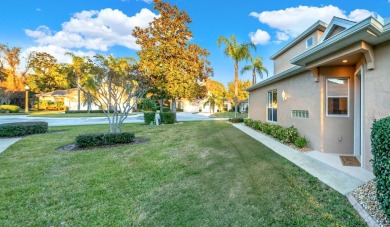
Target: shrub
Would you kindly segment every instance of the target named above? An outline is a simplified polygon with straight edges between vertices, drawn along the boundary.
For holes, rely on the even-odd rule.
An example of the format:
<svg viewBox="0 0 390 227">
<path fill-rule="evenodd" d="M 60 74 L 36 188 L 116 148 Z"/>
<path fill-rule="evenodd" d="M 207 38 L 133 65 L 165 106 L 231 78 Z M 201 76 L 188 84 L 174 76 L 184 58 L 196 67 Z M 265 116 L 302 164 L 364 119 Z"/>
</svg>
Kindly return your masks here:
<svg viewBox="0 0 390 227">
<path fill-rule="evenodd" d="M 150 98 L 144 98 L 140 100 L 138 104 L 138 108 L 144 111 L 151 111 L 157 106 L 157 102 L 154 100 Z"/>
<path fill-rule="evenodd" d="M 247 126 L 252 127 L 253 121 L 252 119 L 246 118 L 248 119 L 244 119 L 244 124 Z"/>
<path fill-rule="evenodd" d="M 18 113 L 20 109 L 20 107 L 15 105 L 0 105 L 0 109 L 4 111 L 4 112 L 8 111 L 10 113 Z"/>
<path fill-rule="evenodd" d="M 166 112 L 170 112 L 170 108 L 168 107 L 163 107 L 163 110 L 161 111 Z M 157 107 L 153 107 L 152 110 L 155 111 L 160 111 L 160 106 L 155 106 Z"/>
<path fill-rule="evenodd" d="M 179 112 L 183 112 L 183 109 L 179 108 L 177 108 L 176 111 Z"/>
<path fill-rule="evenodd" d="M 376 178 L 375 182 L 377 189 L 376 196 L 384 211 L 388 215 L 390 215 L 390 116 L 377 121 L 374 121 L 371 133 L 371 140 L 373 159 L 371 160 L 373 164 L 373 172 Z"/>
<path fill-rule="evenodd" d="M 162 123 L 167 124 L 174 124 L 175 122 L 175 114 L 172 112 L 161 112 L 160 114 Z"/>
<path fill-rule="evenodd" d="M 228 120 L 229 122 L 234 123 L 239 123 L 244 122 L 244 119 L 239 117 L 240 118 L 232 118 Z"/>
<path fill-rule="evenodd" d="M 10 123 L 0 124 L 0 137 L 12 137 L 23 136 L 32 134 L 45 133 L 48 131 L 48 123 L 46 122 L 18 122 L 16 123 Z"/>
<path fill-rule="evenodd" d="M 103 134 L 105 133 L 89 134 L 83 134 L 76 137 L 76 143 L 80 148 L 92 147 L 110 145 L 118 144 L 129 143 L 133 141 L 135 136 L 133 133 L 125 132 L 122 132 L 118 133 L 111 133 Z"/>
<path fill-rule="evenodd" d="M 297 130 L 294 126 L 290 126 L 292 127 L 286 128 L 284 129 L 283 133 L 283 137 L 282 141 L 286 143 L 293 143 L 299 138 L 299 134 Z"/>
<path fill-rule="evenodd" d="M 294 143 L 296 147 L 301 148 L 305 147 L 309 142 L 306 138 L 307 137 L 301 137 L 299 136 L 295 141 Z"/>
<path fill-rule="evenodd" d="M 155 115 L 156 113 L 152 111 L 148 111 L 144 112 L 144 121 L 145 125 L 149 125 L 152 123 L 150 122 L 154 122 L 155 118 Z"/>
</svg>

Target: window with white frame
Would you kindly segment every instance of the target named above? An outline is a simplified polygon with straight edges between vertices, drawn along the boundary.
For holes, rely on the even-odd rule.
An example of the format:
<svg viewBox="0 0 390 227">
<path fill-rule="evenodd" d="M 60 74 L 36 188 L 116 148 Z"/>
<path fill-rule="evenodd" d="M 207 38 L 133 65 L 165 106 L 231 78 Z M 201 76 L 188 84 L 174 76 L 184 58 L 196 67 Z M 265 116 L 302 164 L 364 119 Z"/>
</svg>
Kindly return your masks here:
<svg viewBox="0 0 390 227">
<path fill-rule="evenodd" d="M 306 48 L 307 48 L 311 47 L 314 43 L 314 40 L 312 36 L 310 37 L 306 40 Z"/>
<path fill-rule="evenodd" d="M 349 116 L 349 79 L 345 78 L 328 78 L 326 81 L 326 89 L 327 95 L 326 99 L 327 111 L 327 116 Z"/>
<path fill-rule="evenodd" d="M 268 95 L 267 95 L 268 100 L 267 113 L 267 120 L 273 122 L 277 122 L 277 91 L 276 89 L 274 90 L 268 91 Z"/>
</svg>

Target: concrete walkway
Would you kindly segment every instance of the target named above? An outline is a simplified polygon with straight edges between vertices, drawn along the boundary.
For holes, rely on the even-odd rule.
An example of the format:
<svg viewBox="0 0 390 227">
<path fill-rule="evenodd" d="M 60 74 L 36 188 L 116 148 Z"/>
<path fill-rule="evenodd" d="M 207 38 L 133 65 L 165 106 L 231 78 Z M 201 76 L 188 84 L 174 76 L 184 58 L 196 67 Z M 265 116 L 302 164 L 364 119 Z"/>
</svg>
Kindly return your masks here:
<svg viewBox="0 0 390 227">
<path fill-rule="evenodd" d="M 22 138 L 1 138 L 0 141 L 0 153 L 2 153 L 4 151 L 10 146 L 15 143 Z"/>
<path fill-rule="evenodd" d="M 241 130 L 248 135 L 262 143 L 274 151 L 288 160 L 294 163 L 332 188 L 344 195 L 348 194 L 354 190 L 359 186 L 362 185 L 371 179 L 373 179 L 363 173 L 360 178 L 360 175 L 356 174 L 354 176 L 335 168 L 308 155 L 304 153 L 298 151 L 256 131 L 251 128 L 246 126 L 243 124 L 232 124 L 237 128 Z M 354 167 L 361 169 L 359 171 L 368 172 L 359 167 Z"/>
</svg>

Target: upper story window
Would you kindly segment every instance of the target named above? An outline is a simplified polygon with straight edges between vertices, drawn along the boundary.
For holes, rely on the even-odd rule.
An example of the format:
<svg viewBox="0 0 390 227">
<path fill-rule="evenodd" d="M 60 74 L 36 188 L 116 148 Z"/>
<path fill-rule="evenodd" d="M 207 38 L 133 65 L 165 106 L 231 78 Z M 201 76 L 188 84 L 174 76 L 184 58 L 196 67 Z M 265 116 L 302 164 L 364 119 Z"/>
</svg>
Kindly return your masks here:
<svg viewBox="0 0 390 227">
<path fill-rule="evenodd" d="M 349 79 L 345 78 L 328 78 L 326 81 L 326 89 L 327 95 L 326 99 L 327 111 L 327 116 L 349 116 Z"/>
<path fill-rule="evenodd" d="M 314 43 L 314 40 L 312 36 L 310 37 L 306 40 L 306 48 L 310 48 Z"/>
<path fill-rule="evenodd" d="M 267 120 L 273 122 L 277 122 L 277 91 L 276 89 L 274 90 L 268 91 L 267 95 L 268 100 L 267 113 Z"/>
</svg>

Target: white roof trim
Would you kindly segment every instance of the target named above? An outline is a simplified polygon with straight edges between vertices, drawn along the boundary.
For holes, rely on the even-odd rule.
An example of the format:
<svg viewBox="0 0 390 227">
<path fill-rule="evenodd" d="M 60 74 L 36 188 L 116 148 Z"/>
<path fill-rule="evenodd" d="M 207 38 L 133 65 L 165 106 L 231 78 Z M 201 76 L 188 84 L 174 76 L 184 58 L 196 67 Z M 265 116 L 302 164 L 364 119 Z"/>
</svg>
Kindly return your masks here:
<svg viewBox="0 0 390 227">
<path fill-rule="evenodd" d="M 351 27 L 357 23 L 352 21 L 351 21 L 336 17 L 334 17 L 321 37 L 318 42 L 318 44 L 321 43 L 328 38 L 329 38 L 329 36 L 337 27 L 341 27 L 347 29 Z"/>
<path fill-rule="evenodd" d="M 317 30 L 320 30 L 325 31 L 327 26 L 329 26 L 324 22 L 319 20 L 317 22 L 307 29 L 297 37 L 294 39 L 288 44 L 281 49 L 269 58 L 272 59 L 274 59 L 282 54 L 292 47 L 305 38 L 310 34 Z"/>
</svg>

